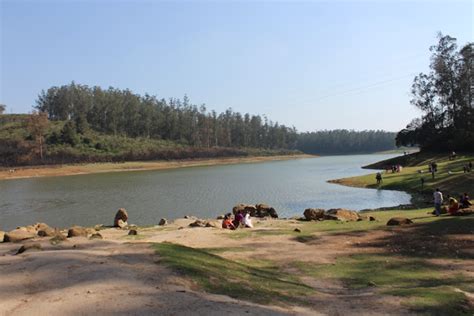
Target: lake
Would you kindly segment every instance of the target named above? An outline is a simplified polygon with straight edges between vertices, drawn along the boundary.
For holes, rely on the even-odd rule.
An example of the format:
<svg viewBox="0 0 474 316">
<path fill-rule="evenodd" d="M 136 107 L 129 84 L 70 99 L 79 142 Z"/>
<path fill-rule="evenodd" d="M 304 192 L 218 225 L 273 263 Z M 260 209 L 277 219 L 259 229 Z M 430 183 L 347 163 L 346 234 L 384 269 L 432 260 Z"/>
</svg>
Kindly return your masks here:
<svg viewBox="0 0 474 316">
<path fill-rule="evenodd" d="M 123 172 L 57 177 L 24 179 L 0 181 L 0 230 L 9 230 L 22 225 L 44 222 L 52 226 L 65 227 L 74 224 L 88 226 L 99 224 L 112 224 L 113 218 L 118 208 L 125 207 L 129 214 L 129 223 L 140 225 L 150 225 L 158 223 L 161 217 L 171 219 L 188 215 L 209 218 L 231 211 L 233 206 L 241 202 L 250 204 L 265 203 L 273 206 L 281 217 L 288 217 L 302 214 L 306 207 L 331 208 L 339 207 L 357 210 L 410 203 L 410 195 L 404 192 L 369 189 L 352 188 L 325 182 L 328 180 L 371 173 L 375 171 L 360 169 L 364 165 L 395 156 L 393 155 L 355 155 L 351 156 L 336 156 L 258 163 L 186 168 L 150 171 Z"/>
</svg>

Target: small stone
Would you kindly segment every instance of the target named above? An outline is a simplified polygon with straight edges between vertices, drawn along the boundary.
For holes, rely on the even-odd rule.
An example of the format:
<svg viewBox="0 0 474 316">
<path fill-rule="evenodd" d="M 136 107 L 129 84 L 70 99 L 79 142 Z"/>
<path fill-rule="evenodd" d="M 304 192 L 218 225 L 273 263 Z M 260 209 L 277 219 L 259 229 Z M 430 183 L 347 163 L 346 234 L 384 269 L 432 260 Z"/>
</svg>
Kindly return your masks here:
<svg viewBox="0 0 474 316">
<path fill-rule="evenodd" d="M 369 216 L 369 221 L 376 221 L 375 217 L 371 216 Z"/>
<path fill-rule="evenodd" d="M 91 240 L 96 239 L 103 239 L 103 236 L 99 233 L 95 233 L 91 235 L 90 238 Z"/>
<path fill-rule="evenodd" d="M 295 228 L 294 231 L 295 232 L 301 233 L 301 229 L 297 228 Z"/>
<path fill-rule="evenodd" d="M 129 235 L 138 235 L 138 233 L 136 229 L 133 229 L 129 230 L 128 236 Z"/>
<path fill-rule="evenodd" d="M 26 244 L 21 246 L 18 250 L 16 254 L 17 255 L 23 253 L 28 250 L 42 250 L 42 246 L 38 243 L 34 243 L 32 244 Z"/>
</svg>

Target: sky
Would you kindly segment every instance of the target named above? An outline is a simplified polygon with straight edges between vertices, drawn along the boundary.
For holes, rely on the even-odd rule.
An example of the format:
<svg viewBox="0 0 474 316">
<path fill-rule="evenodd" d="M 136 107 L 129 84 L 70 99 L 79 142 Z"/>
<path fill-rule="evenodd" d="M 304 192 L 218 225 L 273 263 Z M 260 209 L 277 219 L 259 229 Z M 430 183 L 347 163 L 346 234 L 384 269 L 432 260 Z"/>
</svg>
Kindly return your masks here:
<svg viewBox="0 0 474 316">
<path fill-rule="evenodd" d="M 193 104 L 205 104 L 208 109 L 221 112 L 230 107 L 237 112 L 266 115 L 272 120 L 305 131 L 342 128 L 359 130 L 374 129 L 397 131 L 405 127 L 412 119 L 422 114 L 410 104 L 410 88 L 415 74 L 428 71 L 430 53 L 428 48 L 436 43 L 436 36 L 439 31 L 457 38 L 459 46 L 474 41 L 474 1 L 252 1 L 132 1 L 98 0 L 44 1 L 0 0 L 0 103 L 6 104 L 8 113 L 26 113 L 31 111 L 41 90 L 74 82 L 91 86 L 126 88 L 140 94 L 147 93 L 162 98 L 188 96 Z"/>
</svg>

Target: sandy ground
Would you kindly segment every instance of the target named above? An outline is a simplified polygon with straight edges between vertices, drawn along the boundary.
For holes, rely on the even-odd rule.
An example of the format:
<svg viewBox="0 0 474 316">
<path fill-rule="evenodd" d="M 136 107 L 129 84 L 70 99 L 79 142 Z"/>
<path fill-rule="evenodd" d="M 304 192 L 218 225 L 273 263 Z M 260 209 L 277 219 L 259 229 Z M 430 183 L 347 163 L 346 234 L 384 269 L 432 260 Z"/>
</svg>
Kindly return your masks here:
<svg viewBox="0 0 474 316">
<path fill-rule="evenodd" d="M 97 173 L 134 171 L 151 170 L 171 169 L 189 167 L 207 166 L 233 164 L 246 163 L 251 163 L 286 160 L 306 158 L 314 158 L 317 156 L 302 154 L 300 155 L 266 156 L 256 157 L 237 157 L 209 159 L 196 159 L 168 161 L 145 161 L 135 162 L 113 163 L 80 164 L 72 165 L 63 165 L 39 166 L 5 169 L 0 169 L 0 180 L 17 179 L 23 178 L 61 176 Z"/>
<path fill-rule="evenodd" d="M 128 231 L 112 228 L 100 230 L 104 240 L 91 240 L 81 237 L 71 238 L 57 245 L 51 245 L 47 238 L 39 238 L 23 243 L 41 243 L 43 250 L 37 251 L 31 250 L 15 255 L 22 243 L 0 243 L 0 315 L 87 315 L 91 314 L 106 315 L 278 315 L 405 315 L 409 313 L 396 297 L 380 295 L 371 289 L 351 290 L 336 282 L 323 281 L 309 278 L 303 281 L 317 290 L 319 294 L 311 299 L 312 305 L 308 307 L 292 306 L 265 306 L 237 300 L 221 295 L 214 295 L 202 292 L 191 282 L 160 264 L 160 257 L 150 248 L 150 242 L 173 242 L 196 248 L 227 247 L 250 247 L 252 252 L 226 252 L 218 254 L 231 259 L 248 256 L 274 260 L 282 264 L 295 259 L 313 263 L 331 263 L 340 255 L 381 251 L 376 242 L 398 234 L 399 230 L 346 233 L 337 238 L 323 233 L 304 243 L 296 241 L 293 235 L 269 235 L 239 239 L 232 238 L 233 231 L 216 228 L 191 228 L 186 226 L 194 220 L 179 219 L 165 227 L 153 227 L 140 229 L 137 238 L 127 236 Z M 270 230 L 281 224 L 280 220 L 257 221 L 255 230 Z M 463 269 L 472 276 L 474 272 L 472 259 Z M 285 225 L 297 227 L 302 224 L 295 220 L 286 220 Z"/>
</svg>

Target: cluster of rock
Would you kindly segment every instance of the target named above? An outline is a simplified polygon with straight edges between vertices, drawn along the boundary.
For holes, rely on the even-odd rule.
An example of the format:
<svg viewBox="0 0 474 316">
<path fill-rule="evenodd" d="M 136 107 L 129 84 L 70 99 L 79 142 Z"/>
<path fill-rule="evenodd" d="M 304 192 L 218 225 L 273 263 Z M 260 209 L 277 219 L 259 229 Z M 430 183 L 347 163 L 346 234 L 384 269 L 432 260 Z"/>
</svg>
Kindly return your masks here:
<svg viewBox="0 0 474 316">
<path fill-rule="evenodd" d="M 309 221 L 315 220 L 318 221 L 328 220 L 349 221 L 360 221 L 364 220 L 375 221 L 375 218 L 371 216 L 366 216 L 355 211 L 350 210 L 341 208 L 327 210 L 315 208 L 307 208 L 303 214 L 305 219 Z"/>
<path fill-rule="evenodd" d="M 274 208 L 266 204 L 255 204 L 257 205 L 243 204 L 241 203 L 233 207 L 232 211 L 234 215 L 238 213 L 238 211 L 247 212 L 249 213 L 251 217 L 257 217 L 261 218 L 266 217 L 278 218 L 278 214 Z"/>
<path fill-rule="evenodd" d="M 19 242 L 39 237 L 52 237 L 51 242 L 58 242 L 67 238 L 78 237 L 88 237 L 91 239 L 103 239 L 102 235 L 98 232 L 104 225 L 98 225 L 94 228 L 89 228 L 78 226 L 74 226 L 66 230 L 60 230 L 57 228 L 53 228 L 44 223 L 37 223 L 35 224 L 17 228 L 9 232 L 4 232 L 0 231 L 0 242 Z M 122 228 L 129 228 L 127 211 L 121 207 L 117 212 L 114 219 L 114 227 Z M 130 229 L 129 235 L 137 235 L 137 229 Z"/>
</svg>

